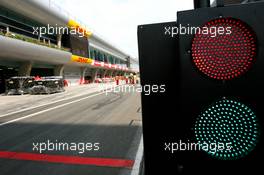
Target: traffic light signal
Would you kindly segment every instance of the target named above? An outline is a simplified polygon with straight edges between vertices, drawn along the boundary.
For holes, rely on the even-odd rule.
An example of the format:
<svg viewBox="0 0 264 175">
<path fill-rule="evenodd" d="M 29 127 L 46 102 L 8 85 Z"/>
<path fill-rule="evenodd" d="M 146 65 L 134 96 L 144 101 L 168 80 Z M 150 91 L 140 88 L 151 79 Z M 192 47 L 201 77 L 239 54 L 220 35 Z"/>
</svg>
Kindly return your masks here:
<svg viewBox="0 0 264 175">
<path fill-rule="evenodd" d="M 160 78 L 154 83 L 166 83 L 167 92 L 158 96 L 147 97 L 142 94 L 143 129 L 145 142 L 146 173 L 154 173 L 157 168 L 163 168 L 171 171 L 175 174 L 208 173 L 240 173 L 250 172 L 254 174 L 262 170 L 261 159 L 264 155 L 263 150 L 264 146 L 262 129 L 264 121 L 264 58 L 264 1 L 255 3 L 242 4 L 211 8 L 201 8 L 177 13 L 177 21 L 172 24 L 176 27 L 171 27 L 173 35 L 169 37 L 164 34 L 164 28 L 169 28 L 167 23 L 139 26 L 138 30 L 140 63 L 142 84 L 149 83 L 151 69 L 159 70 L 159 66 L 155 64 L 152 67 L 151 62 L 166 62 L 167 70 L 163 69 L 156 73 Z M 162 134 L 152 135 L 161 124 L 166 128 L 158 131 Z M 160 156 L 161 165 L 154 161 L 153 154 Z M 168 111 L 172 113 L 161 117 L 163 111 Z M 165 57 L 157 53 L 165 51 Z"/>
</svg>

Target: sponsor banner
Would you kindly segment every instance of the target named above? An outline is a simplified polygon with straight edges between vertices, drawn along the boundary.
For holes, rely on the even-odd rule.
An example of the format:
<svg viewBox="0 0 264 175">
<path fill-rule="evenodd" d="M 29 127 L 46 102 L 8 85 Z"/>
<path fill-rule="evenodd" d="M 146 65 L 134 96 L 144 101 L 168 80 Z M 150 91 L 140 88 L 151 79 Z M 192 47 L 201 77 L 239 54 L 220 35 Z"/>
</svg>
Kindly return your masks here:
<svg viewBox="0 0 264 175">
<path fill-rule="evenodd" d="M 120 70 L 124 71 L 128 71 L 129 69 L 127 67 L 123 67 L 119 65 L 108 63 L 103 62 L 91 59 L 92 58 L 88 58 L 75 55 L 72 55 L 71 60 L 72 62 L 76 62 L 80 63 L 89 64 L 93 66 L 102 67 L 112 69 Z"/>
<path fill-rule="evenodd" d="M 111 64 L 109 63 L 104 63 L 104 67 L 107 68 L 111 68 Z"/>
<path fill-rule="evenodd" d="M 116 64 L 112 64 L 111 67 L 113 69 L 117 69 L 117 65 Z"/>
<path fill-rule="evenodd" d="M 79 56 L 75 55 L 72 55 L 71 60 L 71 61 L 80 63 L 91 64 L 93 63 L 93 60 L 92 59 Z"/>
<path fill-rule="evenodd" d="M 104 67 L 104 62 L 94 60 L 94 64 L 93 65 L 95 66 Z"/>
<path fill-rule="evenodd" d="M 88 30 L 85 26 L 82 26 L 77 22 L 71 19 L 70 19 L 68 23 L 68 27 L 74 28 L 78 30 L 79 32 L 84 33 L 85 36 L 89 38 L 90 36 L 91 38 L 92 32 Z"/>
</svg>

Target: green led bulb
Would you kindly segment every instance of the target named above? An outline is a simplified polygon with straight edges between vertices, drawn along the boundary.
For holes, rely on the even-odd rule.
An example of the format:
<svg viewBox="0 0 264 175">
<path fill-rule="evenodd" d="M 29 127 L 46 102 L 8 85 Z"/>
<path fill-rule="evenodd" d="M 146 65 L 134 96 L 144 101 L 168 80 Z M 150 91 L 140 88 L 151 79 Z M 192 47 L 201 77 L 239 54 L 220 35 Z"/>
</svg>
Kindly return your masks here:
<svg viewBox="0 0 264 175">
<path fill-rule="evenodd" d="M 205 143 L 209 145 L 218 145 L 217 149 L 204 149 L 208 154 L 215 158 L 225 160 L 229 160 L 238 159 L 244 157 L 250 153 L 255 147 L 258 140 L 259 130 L 256 116 L 252 109 L 240 102 L 232 99 L 222 99 L 215 102 L 209 106 L 198 116 L 195 125 L 195 135 L 197 140 L 201 147 Z M 219 145 L 224 145 L 224 149 L 220 149 Z"/>
</svg>

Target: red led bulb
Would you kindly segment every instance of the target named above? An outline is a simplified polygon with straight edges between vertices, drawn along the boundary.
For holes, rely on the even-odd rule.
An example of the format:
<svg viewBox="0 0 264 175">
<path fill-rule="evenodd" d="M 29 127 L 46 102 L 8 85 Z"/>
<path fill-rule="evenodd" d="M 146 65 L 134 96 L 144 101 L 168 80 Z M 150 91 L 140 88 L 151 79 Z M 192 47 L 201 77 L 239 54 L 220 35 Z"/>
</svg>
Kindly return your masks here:
<svg viewBox="0 0 264 175">
<path fill-rule="evenodd" d="M 233 18 L 222 18 L 220 19 L 215 19 L 208 22 L 200 28 L 200 31 L 196 33 L 192 42 L 192 55 L 193 61 L 197 68 L 202 72 L 208 76 L 214 79 L 221 80 L 230 80 L 234 78 L 238 77 L 248 71 L 252 65 L 255 60 L 256 56 L 256 40 L 255 33 L 250 29 L 248 25 L 241 21 Z"/>
</svg>

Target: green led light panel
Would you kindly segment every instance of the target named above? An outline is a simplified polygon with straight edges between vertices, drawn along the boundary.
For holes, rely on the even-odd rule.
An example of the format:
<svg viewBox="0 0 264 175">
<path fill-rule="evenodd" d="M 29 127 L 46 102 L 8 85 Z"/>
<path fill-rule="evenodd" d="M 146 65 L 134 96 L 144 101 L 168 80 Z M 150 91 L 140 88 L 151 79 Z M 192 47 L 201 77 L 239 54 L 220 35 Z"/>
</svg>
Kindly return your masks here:
<svg viewBox="0 0 264 175">
<path fill-rule="evenodd" d="M 258 125 L 257 118 L 254 112 L 249 107 L 242 103 L 238 101 L 230 99 L 224 98 L 220 100 L 215 102 L 202 112 L 195 122 L 195 134 L 197 141 L 204 151 L 205 151 L 213 157 L 218 159 L 227 160 L 231 160 L 238 159 L 244 157 L 248 154 L 255 148 L 258 138 L 259 130 Z M 205 147 L 205 145 L 210 146 L 212 148 Z"/>
</svg>

